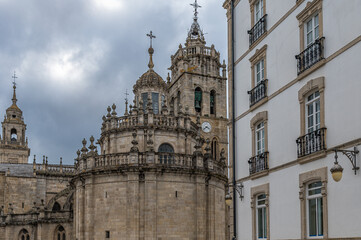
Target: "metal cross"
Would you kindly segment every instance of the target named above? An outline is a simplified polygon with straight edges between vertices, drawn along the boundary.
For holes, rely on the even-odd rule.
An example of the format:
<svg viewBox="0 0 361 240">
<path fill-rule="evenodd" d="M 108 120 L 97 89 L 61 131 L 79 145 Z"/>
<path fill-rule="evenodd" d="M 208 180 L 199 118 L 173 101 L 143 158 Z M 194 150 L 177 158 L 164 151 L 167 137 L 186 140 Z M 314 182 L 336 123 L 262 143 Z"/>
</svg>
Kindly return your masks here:
<svg viewBox="0 0 361 240">
<path fill-rule="evenodd" d="M 197 9 L 202 7 L 197 3 L 197 0 L 194 0 L 196 1 L 192 4 L 189 5 L 193 6 L 195 10 L 194 9 L 194 14 L 196 18 L 198 14 L 198 13 Z"/>
<path fill-rule="evenodd" d="M 125 99 L 127 103 L 128 102 L 128 98 L 129 94 L 126 88 L 126 94 L 125 92 L 126 97 Z"/>
<path fill-rule="evenodd" d="M 16 78 L 19 78 L 16 76 L 16 72 L 14 70 L 14 75 L 11 77 L 14 79 L 13 83 L 15 87 L 16 85 Z"/>
<path fill-rule="evenodd" d="M 152 47 L 152 39 L 157 37 L 151 33 L 153 32 L 151 30 L 149 34 L 146 35 L 150 38 L 150 47 Z"/>
</svg>

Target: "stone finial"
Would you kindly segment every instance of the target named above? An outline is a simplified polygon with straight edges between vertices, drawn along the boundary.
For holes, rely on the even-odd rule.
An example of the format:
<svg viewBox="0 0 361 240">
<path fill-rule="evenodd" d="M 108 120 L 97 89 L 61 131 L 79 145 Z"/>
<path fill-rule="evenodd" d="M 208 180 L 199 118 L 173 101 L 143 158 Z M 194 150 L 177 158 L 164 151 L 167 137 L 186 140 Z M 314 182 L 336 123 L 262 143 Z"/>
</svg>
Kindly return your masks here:
<svg viewBox="0 0 361 240">
<path fill-rule="evenodd" d="M 106 119 L 106 118 L 103 114 L 102 120 L 105 121 Z"/>
<path fill-rule="evenodd" d="M 134 129 L 132 134 L 133 138 L 132 142 L 131 142 L 133 146 L 132 146 L 130 151 L 133 152 L 138 152 L 139 150 L 137 146 L 138 144 L 138 142 L 136 138 L 137 138 L 137 131 L 138 130 Z"/>
<path fill-rule="evenodd" d="M 94 148 L 95 149 L 98 147 L 94 146 L 94 137 L 92 136 L 91 135 L 90 140 L 91 144 L 90 144 L 89 148 L 91 152 L 94 152 Z"/>
<path fill-rule="evenodd" d="M 34 155 L 33 164 L 36 164 L 36 155 Z"/>
<path fill-rule="evenodd" d="M 182 44 L 179 44 L 179 49 L 182 49 Z"/>
<path fill-rule="evenodd" d="M 43 164 L 45 164 L 45 155 L 43 155 Z"/>
<path fill-rule="evenodd" d="M 82 154 L 83 155 L 87 155 L 85 154 L 89 151 L 88 150 L 86 146 L 87 142 L 85 138 L 82 140 L 82 142 L 83 146 L 81 150 Z"/>
<path fill-rule="evenodd" d="M 143 103 L 142 99 L 140 99 L 139 104 L 139 111 L 141 115 L 144 111 L 143 107 Z"/>
<path fill-rule="evenodd" d="M 179 115 L 183 114 L 182 108 L 183 108 L 182 104 L 179 104 L 178 107 L 178 113 Z"/>
<path fill-rule="evenodd" d="M 48 165 L 48 156 L 46 156 L 46 165 Z"/>
<path fill-rule="evenodd" d="M 170 115 L 172 115 L 173 117 L 174 113 L 174 104 L 171 100 L 170 107 Z"/>
<path fill-rule="evenodd" d="M 153 111 L 152 102 L 151 93 L 148 93 L 147 103 L 147 107 L 145 108 L 147 108 L 147 112 L 150 113 Z"/>
<path fill-rule="evenodd" d="M 79 158 L 81 153 L 79 149 L 78 149 L 76 153 L 79 160 Z"/>
<path fill-rule="evenodd" d="M 171 81 L 169 80 L 171 80 L 169 71 L 167 77 L 167 84 L 170 84 Z"/>
<path fill-rule="evenodd" d="M 188 115 L 189 115 L 189 106 L 187 104 L 185 107 L 185 114 Z"/>
<path fill-rule="evenodd" d="M 108 114 L 107 115 L 108 118 L 111 117 L 111 107 L 109 106 L 108 105 L 107 110 Z"/>
<path fill-rule="evenodd" d="M 60 157 L 60 166 L 62 166 L 62 157 Z"/>
<path fill-rule="evenodd" d="M 210 155 L 210 149 L 211 151 L 210 144 L 210 140 L 208 137 L 205 142 L 206 143 L 206 147 L 203 149 L 205 150 L 207 155 Z"/>
<path fill-rule="evenodd" d="M 111 114 L 112 116 L 116 116 L 117 114 L 115 110 L 116 110 L 116 106 L 113 102 L 112 109 L 113 110 Z"/>
<path fill-rule="evenodd" d="M 12 203 L 9 203 L 9 209 L 8 207 L 9 214 L 13 214 L 14 213 L 13 209 L 14 210 L 12 206 Z"/>
</svg>

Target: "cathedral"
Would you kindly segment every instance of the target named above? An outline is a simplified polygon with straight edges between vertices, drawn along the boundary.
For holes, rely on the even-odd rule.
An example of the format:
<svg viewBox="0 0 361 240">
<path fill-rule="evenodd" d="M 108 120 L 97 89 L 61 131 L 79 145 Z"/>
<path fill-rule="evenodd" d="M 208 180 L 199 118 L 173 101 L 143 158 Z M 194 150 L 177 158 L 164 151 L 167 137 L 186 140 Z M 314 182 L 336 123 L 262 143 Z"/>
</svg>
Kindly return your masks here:
<svg viewBox="0 0 361 240">
<path fill-rule="evenodd" d="M 127 101 L 124 114 L 118 114 L 116 105 L 109 106 L 103 119 L 100 136 L 96 140 L 93 136 L 83 140 L 76 154 L 74 165 L 63 165 L 61 158 L 59 164 L 50 164 L 45 156 L 39 164 L 34 155 L 33 164 L 29 163 L 30 151 L 23 114 L 17 104 L 16 87 L 14 83 L 12 104 L 6 111 L 6 115 L 2 123 L 2 133 L 0 140 L 0 240 L 85 240 L 118 239 L 124 240 L 147 239 L 166 240 L 171 239 L 226 240 L 227 218 L 225 200 L 227 182 L 228 142 L 227 133 L 226 64 L 220 62 L 220 54 L 213 45 L 208 47 L 198 21 L 196 1 L 194 17 L 184 45 L 180 45 L 171 58 L 170 74 L 165 80 L 155 72 L 155 65 L 152 58 L 155 51 L 150 45 L 148 69 L 133 85 L 134 100 L 129 107 Z M 150 31 L 150 40 L 155 37 Z"/>
</svg>

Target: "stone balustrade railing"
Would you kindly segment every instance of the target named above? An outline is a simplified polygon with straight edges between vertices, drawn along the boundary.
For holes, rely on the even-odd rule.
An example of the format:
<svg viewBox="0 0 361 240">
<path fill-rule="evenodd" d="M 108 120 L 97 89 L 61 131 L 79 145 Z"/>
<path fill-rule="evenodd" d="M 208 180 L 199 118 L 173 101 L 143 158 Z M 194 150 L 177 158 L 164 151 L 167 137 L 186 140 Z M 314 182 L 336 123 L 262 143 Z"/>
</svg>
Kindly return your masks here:
<svg viewBox="0 0 361 240">
<path fill-rule="evenodd" d="M 211 158 L 206 158 L 202 155 L 198 157 L 194 155 L 174 153 L 169 153 L 149 152 L 145 153 L 133 152 L 126 152 L 128 153 L 123 153 L 99 155 L 92 154 L 88 156 L 83 156 L 78 159 L 77 172 L 81 172 L 89 170 L 118 167 L 123 166 L 123 167 L 132 166 L 141 166 L 165 168 L 173 169 L 171 168 L 193 169 L 197 168 L 202 169 L 207 169 L 213 172 L 223 175 L 225 174 L 225 163 L 221 161 L 215 161 Z"/>
<path fill-rule="evenodd" d="M 64 174 L 71 175 L 75 173 L 75 169 L 73 165 L 52 164 L 50 164 L 44 163 L 42 164 L 33 164 L 33 167 L 34 173 L 39 174 Z"/>
</svg>

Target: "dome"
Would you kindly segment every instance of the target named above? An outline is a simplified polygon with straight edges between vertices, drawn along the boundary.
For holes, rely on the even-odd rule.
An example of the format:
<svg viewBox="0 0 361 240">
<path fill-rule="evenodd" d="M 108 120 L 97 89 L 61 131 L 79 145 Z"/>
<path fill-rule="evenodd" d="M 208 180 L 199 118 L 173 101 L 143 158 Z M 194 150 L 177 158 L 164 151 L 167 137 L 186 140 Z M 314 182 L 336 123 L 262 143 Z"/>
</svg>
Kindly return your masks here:
<svg viewBox="0 0 361 240">
<path fill-rule="evenodd" d="M 142 75 L 137 81 L 133 88 L 133 91 L 136 92 L 140 89 L 145 87 L 149 88 L 164 89 L 168 88 L 165 82 L 160 75 L 159 75 L 152 69 L 150 69 Z"/>
<path fill-rule="evenodd" d="M 153 88 L 157 89 L 161 88 L 162 90 L 166 90 L 167 86 L 165 82 L 160 75 L 157 74 L 153 69 L 154 65 L 153 63 L 152 56 L 154 52 L 154 50 L 151 46 L 148 50 L 150 58 L 149 57 L 149 62 L 148 67 L 149 67 L 148 71 L 143 74 L 137 81 L 135 85 L 133 87 L 133 92 L 137 92 L 139 89 L 146 88 Z"/>
</svg>

